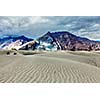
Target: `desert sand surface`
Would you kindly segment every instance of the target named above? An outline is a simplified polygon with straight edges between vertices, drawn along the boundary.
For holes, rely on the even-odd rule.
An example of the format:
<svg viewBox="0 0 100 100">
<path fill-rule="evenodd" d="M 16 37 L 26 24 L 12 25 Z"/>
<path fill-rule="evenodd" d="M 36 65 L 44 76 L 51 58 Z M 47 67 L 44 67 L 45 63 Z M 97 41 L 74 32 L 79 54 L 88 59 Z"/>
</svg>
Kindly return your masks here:
<svg viewBox="0 0 100 100">
<path fill-rule="evenodd" d="M 7 53 L 8 51 L 6 51 L 1 50 L 0 53 L 0 83 L 99 83 L 100 81 L 100 52 L 94 51 L 89 52 L 87 51 L 46 51 L 37 51 L 39 52 L 33 51 L 10 51 L 9 50 L 10 54 L 8 56 Z M 14 55 L 14 52 L 16 52 L 16 55 Z"/>
</svg>

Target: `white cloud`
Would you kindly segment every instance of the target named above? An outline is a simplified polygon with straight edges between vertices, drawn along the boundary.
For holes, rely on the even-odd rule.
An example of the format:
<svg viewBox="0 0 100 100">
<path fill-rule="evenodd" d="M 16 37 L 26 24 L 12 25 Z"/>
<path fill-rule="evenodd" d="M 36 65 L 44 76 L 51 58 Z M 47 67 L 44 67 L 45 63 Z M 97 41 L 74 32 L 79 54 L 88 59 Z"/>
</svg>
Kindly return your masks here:
<svg viewBox="0 0 100 100">
<path fill-rule="evenodd" d="M 45 23 L 49 21 L 49 19 L 39 16 L 35 17 L 30 17 L 30 23 L 32 24 L 41 23 Z"/>
<path fill-rule="evenodd" d="M 14 16 L 16 17 L 11 16 L 5 17 L 6 16 L 1 16 L 0 19 L 0 34 L 24 34 L 31 37 L 31 36 L 35 37 L 33 36 L 40 36 L 42 34 L 46 33 L 48 31 L 54 31 L 65 30 L 73 33 L 77 35 L 95 38 L 100 38 L 100 17 L 98 16 L 85 16 L 87 17 L 79 16 Z M 91 37 L 90 35 L 91 33 Z"/>
</svg>

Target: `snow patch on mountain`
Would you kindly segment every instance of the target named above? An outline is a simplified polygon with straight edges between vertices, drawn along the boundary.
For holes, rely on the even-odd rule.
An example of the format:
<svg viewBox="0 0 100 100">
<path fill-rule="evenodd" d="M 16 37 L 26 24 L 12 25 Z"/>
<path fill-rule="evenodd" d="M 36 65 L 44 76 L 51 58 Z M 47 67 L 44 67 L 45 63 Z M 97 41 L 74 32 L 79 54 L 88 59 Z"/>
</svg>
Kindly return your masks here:
<svg viewBox="0 0 100 100">
<path fill-rule="evenodd" d="M 13 35 L 11 36 L 7 36 L 3 38 L 0 38 L 0 49 L 5 49 L 9 50 L 13 49 L 13 48 L 18 50 L 21 46 L 22 45 L 28 42 L 33 40 L 34 39 L 30 39 L 24 36 L 18 36 L 14 35 L 16 36 Z"/>
</svg>

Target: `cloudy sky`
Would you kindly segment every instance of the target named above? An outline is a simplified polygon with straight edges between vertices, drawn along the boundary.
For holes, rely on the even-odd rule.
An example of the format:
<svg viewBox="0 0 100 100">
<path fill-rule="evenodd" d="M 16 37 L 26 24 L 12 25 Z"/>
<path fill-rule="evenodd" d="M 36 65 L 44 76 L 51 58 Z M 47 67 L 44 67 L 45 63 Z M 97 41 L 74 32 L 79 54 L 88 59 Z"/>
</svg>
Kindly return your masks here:
<svg viewBox="0 0 100 100">
<path fill-rule="evenodd" d="M 8 16 L 1 16 L 0 19 L 0 37 L 2 36 L 14 34 L 12 35 L 24 35 L 29 37 L 34 38 L 41 36 L 43 34 L 44 34 L 49 31 L 68 31 L 76 35 L 82 36 L 83 37 L 87 37 L 91 39 L 99 39 L 100 41 L 100 16 L 83 16 L 85 17 L 81 16 L 18 16 L 14 17 Z"/>
</svg>

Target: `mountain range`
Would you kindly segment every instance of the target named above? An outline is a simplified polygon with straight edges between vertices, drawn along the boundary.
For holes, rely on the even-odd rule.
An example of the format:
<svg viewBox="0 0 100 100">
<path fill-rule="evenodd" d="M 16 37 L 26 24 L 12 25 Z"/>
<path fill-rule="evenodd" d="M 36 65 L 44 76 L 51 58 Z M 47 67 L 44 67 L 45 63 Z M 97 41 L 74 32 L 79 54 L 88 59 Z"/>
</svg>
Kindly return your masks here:
<svg viewBox="0 0 100 100">
<path fill-rule="evenodd" d="M 28 42 L 33 40 L 34 39 L 30 39 L 22 35 L 23 36 L 19 36 L 14 35 L 10 36 L 5 36 L 4 38 L 0 38 L 0 49 L 9 49 L 16 48 L 17 49 L 22 45 Z"/>
<path fill-rule="evenodd" d="M 86 38 L 80 37 L 66 31 L 62 31 L 58 32 L 48 32 L 42 36 L 36 39 L 36 40 L 28 38 L 24 36 L 11 36 L 5 37 L 0 39 L 0 49 L 14 49 L 12 48 L 19 50 L 49 50 L 47 51 L 54 50 L 66 50 L 77 51 L 82 50 L 89 51 L 93 50 L 97 51 L 95 50 L 100 50 L 100 42 L 98 41 L 88 40 L 90 39 Z"/>
</svg>

